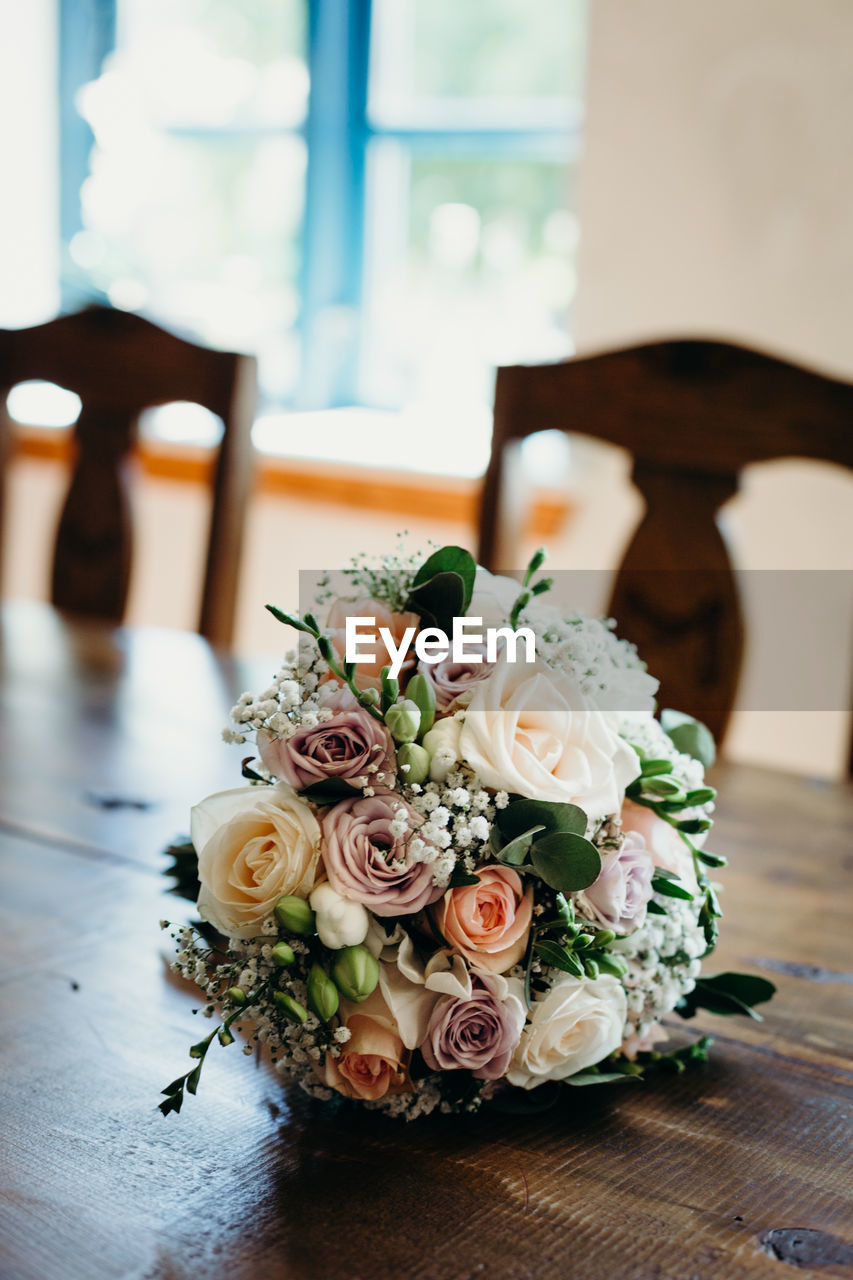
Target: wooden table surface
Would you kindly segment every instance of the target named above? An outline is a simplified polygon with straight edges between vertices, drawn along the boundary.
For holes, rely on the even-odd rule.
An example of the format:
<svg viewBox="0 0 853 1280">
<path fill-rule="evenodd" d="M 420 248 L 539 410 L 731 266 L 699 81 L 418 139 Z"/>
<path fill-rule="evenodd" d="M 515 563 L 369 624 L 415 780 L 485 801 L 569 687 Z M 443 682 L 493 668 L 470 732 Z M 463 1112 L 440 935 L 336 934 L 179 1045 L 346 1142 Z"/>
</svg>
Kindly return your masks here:
<svg viewBox="0 0 853 1280">
<path fill-rule="evenodd" d="M 853 1275 L 853 1225 L 850 1123 L 853 1116 L 853 973 L 850 878 L 853 867 L 853 794 L 848 787 L 732 765 L 716 769 L 720 808 L 714 848 L 729 855 L 723 940 L 709 970 L 739 967 L 771 977 L 780 988 L 762 1023 L 704 1017 L 694 1025 L 718 1035 L 710 1064 L 678 1077 L 576 1091 L 555 1111 L 527 1119 L 494 1114 L 404 1124 L 363 1113 L 329 1113 L 232 1048 L 211 1053 L 198 1096 L 166 1120 L 155 1109 L 161 1087 L 187 1067 L 187 1048 L 198 1026 L 191 991 L 170 977 L 159 918 L 183 919 L 193 909 L 167 893 L 161 847 L 187 827 L 189 805 L 213 790 L 239 784 L 239 752 L 217 738 L 233 696 L 272 672 L 218 660 L 198 636 L 154 630 L 116 631 L 68 625 L 43 606 L 6 608 L 0 634 L 0 954 L 3 1021 L 0 1042 L 0 1275 L 4 1280 L 241 1277 L 452 1280 L 545 1278 L 703 1280 L 717 1278 Z"/>
</svg>

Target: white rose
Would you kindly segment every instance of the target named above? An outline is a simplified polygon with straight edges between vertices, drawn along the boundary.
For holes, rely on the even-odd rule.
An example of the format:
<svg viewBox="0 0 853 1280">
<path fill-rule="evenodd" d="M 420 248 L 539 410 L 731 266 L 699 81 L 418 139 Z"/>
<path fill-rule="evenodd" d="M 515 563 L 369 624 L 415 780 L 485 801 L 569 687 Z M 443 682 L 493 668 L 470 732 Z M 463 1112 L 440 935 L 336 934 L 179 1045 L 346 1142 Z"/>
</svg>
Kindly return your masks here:
<svg viewBox="0 0 853 1280">
<path fill-rule="evenodd" d="M 620 1047 L 627 1013 L 626 995 L 623 986 L 611 975 L 603 975 L 594 980 L 574 978 L 568 975 L 558 980 L 543 998 L 536 1001 L 507 1074 L 508 1081 L 519 1088 L 530 1089 L 548 1080 L 562 1080 L 596 1064 Z"/>
<path fill-rule="evenodd" d="M 199 858 L 198 871 L 201 889 L 197 905 L 200 915 L 228 937 L 249 938 L 259 934 L 261 923 L 272 911 L 279 898 L 285 894 L 306 897 L 315 883 L 319 853 L 320 827 L 309 805 L 285 782 L 271 787 L 248 786 L 211 795 L 191 810 L 191 837 Z"/>
<path fill-rule="evenodd" d="M 514 603 L 522 591 L 522 585 L 518 580 L 504 575 L 495 575 L 478 566 L 476 573 L 471 602 L 467 609 L 467 616 L 482 618 L 484 628 L 501 626 L 507 623 Z"/>
<path fill-rule="evenodd" d="M 619 811 L 626 787 L 640 773 L 640 763 L 635 751 L 617 733 L 608 714 L 594 709 L 573 677 L 538 660 L 535 664 L 509 663 L 504 656 L 488 679 L 476 685 L 459 738 L 459 751 L 486 786 L 540 800 L 577 803 L 592 820 Z"/>
<path fill-rule="evenodd" d="M 367 936 L 370 920 L 367 909 L 360 903 L 351 900 L 338 893 L 328 881 L 323 881 L 310 892 L 309 903 L 315 913 L 316 929 L 321 942 L 332 950 L 338 950 L 344 947 L 358 945 L 364 942 Z"/>
</svg>

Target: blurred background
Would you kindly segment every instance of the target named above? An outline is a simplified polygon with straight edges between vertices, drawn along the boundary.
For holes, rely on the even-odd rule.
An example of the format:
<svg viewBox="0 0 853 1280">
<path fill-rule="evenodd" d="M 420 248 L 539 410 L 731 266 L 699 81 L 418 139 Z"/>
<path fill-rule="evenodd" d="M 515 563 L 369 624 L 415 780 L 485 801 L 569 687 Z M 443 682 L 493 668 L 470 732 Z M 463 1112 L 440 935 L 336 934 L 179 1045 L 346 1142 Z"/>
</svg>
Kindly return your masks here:
<svg viewBox="0 0 853 1280">
<path fill-rule="evenodd" d="M 383 551 L 402 527 L 417 546 L 429 538 L 475 544 L 478 486 L 489 455 L 494 366 L 548 361 L 630 340 L 687 334 L 735 338 L 853 378 L 853 76 L 853 10 L 846 0 L 589 0 L 27 0 L 0 0 L 0 94 L 3 194 L 0 204 L 0 327 L 26 327 L 94 300 L 132 311 L 209 345 L 258 355 L 257 475 L 242 570 L 236 648 L 274 653 L 280 641 L 263 601 L 295 602 L 299 568 L 339 567 L 356 550 Z M 139 534 L 128 620 L 191 627 L 206 531 L 207 459 L 222 427 L 200 407 L 179 403 L 145 415 L 135 494 Z M 535 437 L 524 448 L 528 524 L 518 563 L 544 541 L 556 568 L 613 569 L 642 511 L 621 452 L 564 435 Z M 748 568 L 853 569 L 853 479 L 824 465 L 786 461 L 748 470 L 742 491 L 723 511 L 738 565 Z M 51 540 L 66 481 L 68 441 L 80 404 L 62 387 L 23 383 L 7 401 L 16 432 L 3 551 L 5 595 L 47 598 Z M 848 725 L 843 711 L 806 716 L 743 712 L 728 737 L 729 754 L 827 775 L 840 771 Z"/>
</svg>

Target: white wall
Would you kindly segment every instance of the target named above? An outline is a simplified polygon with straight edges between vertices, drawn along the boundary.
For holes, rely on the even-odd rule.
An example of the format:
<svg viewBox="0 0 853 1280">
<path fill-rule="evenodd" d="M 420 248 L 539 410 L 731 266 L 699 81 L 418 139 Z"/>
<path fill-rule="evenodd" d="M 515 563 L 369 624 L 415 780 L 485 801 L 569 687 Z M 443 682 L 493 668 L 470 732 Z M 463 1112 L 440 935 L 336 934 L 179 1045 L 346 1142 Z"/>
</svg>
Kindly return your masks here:
<svg viewBox="0 0 853 1280">
<path fill-rule="evenodd" d="M 46 321 L 58 307 L 58 128 L 56 98 L 56 0 L 0 0 L 0 176 L 0 326 L 15 327 Z"/>
<path fill-rule="evenodd" d="M 742 339 L 853 379 L 853 4 L 848 0 L 592 0 L 587 118 L 580 198 L 581 237 L 575 335 L 580 353 L 638 339 L 690 333 Z M 742 494 L 725 508 L 724 519 L 738 564 L 749 568 L 853 568 L 853 476 L 815 464 L 784 462 L 747 469 Z M 847 738 L 844 714 L 749 713 L 736 719 L 727 746 L 731 754 L 821 774 L 840 770 Z M 607 456 L 599 461 L 597 481 L 581 522 L 629 525 L 624 467 Z M 826 645 L 849 656 L 851 633 L 839 636 L 827 618 Z M 774 642 L 759 627 L 752 665 Z M 615 485 L 610 503 L 599 504 L 603 485 Z M 562 554 L 578 564 L 570 533 Z M 599 541 L 588 527 L 587 545 Z"/>
<path fill-rule="evenodd" d="M 844 0 L 592 0 L 586 141 L 581 190 L 580 282 L 575 335 L 582 350 L 623 338 L 696 330 L 750 339 L 853 375 L 853 4 Z"/>
</svg>

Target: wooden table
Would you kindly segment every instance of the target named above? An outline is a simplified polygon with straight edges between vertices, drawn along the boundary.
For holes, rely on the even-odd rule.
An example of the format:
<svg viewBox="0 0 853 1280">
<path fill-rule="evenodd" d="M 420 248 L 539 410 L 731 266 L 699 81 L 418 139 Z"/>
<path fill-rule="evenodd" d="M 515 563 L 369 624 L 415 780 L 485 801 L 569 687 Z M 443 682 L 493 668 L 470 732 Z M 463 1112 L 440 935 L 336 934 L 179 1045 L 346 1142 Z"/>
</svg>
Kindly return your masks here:
<svg viewBox="0 0 853 1280">
<path fill-rule="evenodd" d="M 169 895 L 161 873 L 163 843 L 186 828 L 189 805 L 210 791 L 239 783 L 239 749 L 223 747 L 217 735 L 234 694 L 271 673 L 263 664 L 249 676 L 190 634 L 72 627 L 44 608 L 8 607 L 1 623 L 0 956 L 2 960 L 0 1275 L 6 1280 L 239 1277 L 455 1280 L 718 1278 L 853 1275 L 850 1126 L 853 1109 L 853 965 L 850 944 L 853 796 L 849 788 L 753 769 L 719 768 L 719 827 L 714 847 L 730 855 L 723 942 L 711 968 L 742 967 L 773 977 L 780 990 L 763 1023 L 705 1017 L 698 1025 L 718 1036 L 711 1063 L 679 1077 L 575 1091 L 559 1110 L 529 1119 L 492 1114 L 405 1124 L 363 1114 L 331 1115 L 231 1048 L 212 1052 L 198 1096 L 167 1120 L 155 1109 L 160 1088 L 187 1066 L 186 1046 L 197 1027 L 190 991 L 169 977 L 159 917 L 180 918 L 192 908 Z"/>
</svg>

